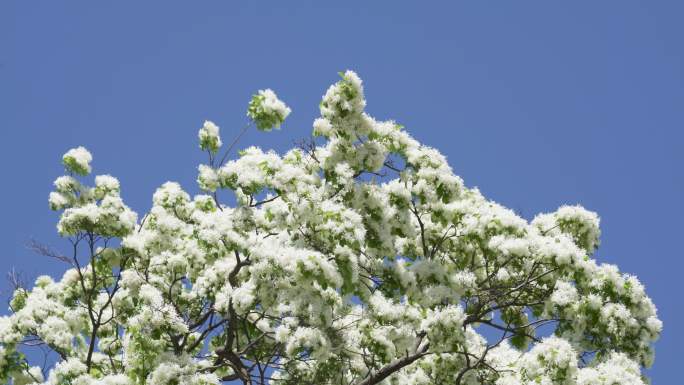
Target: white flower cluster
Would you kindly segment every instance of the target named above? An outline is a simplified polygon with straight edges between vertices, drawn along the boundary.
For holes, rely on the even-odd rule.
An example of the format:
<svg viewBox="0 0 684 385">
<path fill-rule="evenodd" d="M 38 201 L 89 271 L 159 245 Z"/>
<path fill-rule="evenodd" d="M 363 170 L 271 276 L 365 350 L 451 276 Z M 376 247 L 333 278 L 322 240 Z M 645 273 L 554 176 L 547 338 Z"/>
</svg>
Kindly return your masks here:
<svg viewBox="0 0 684 385">
<path fill-rule="evenodd" d="M 88 175 L 91 171 L 91 167 L 90 163 L 92 160 L 92 156 L 90 152 L 86 149 L 81 146 L 76 148 L 71 149 L 63 155 L 62 161 L 67 171 L 80 175 Z"/>
<path fill-rule="evenodd" d="M 153 194 L 151 210 L 140 220 L 122 201 L 119 181 L 108 175 L 96 175 L 93 188 L 73 176 L 89 174 L 91 157 L 84 149 L 71 150 L 63 159 L 70 175 L 59 177 L 49 198 L 50 208 L 62 211 L 57 230 L 73 244 L 72 266 L 59 281 L 40 276 L 33 288 L 17 288 L 11 303 L 12 315 L 0 318 L 0 381 L 13 384 L 82 385 L 184 384 L 215 385 L 234 380 L 252 384 L 385 384 L 418 385 L 446 384 L 549 385 L 642 385 L 641 369 L 653 363 L 653 344 L 663 328 L 653 304 L 638 279 L 591 258 L 600 237 L 598 216 L 578 206 L 564 206 L 553 213 L 538 215 L 531 223 L 465 185 L 437 150 L 420 144 L 395 122 L 376 120 L 363 111 L 366 104 L 361 79 L 349 70 L 324 94 L 313 132 L 324 143 L 296 148 L 282 154 L 249 146 L 235 159 L 215 164 L 213 156 L 221 145 L 218 126 L 206 121 L 199 133 L 200 147 L 211 152 L 209 163 L 198 166 L 198 187 L 208 193 L 192 197 L 176 182 L 166 182 Z M 279 126 L 291 110 L 267 89 L 254 96 L 247 113 L 262 131 Z M 22 353 L 24 342 L 37 342 L 57 353 L 58 361 L 45 377 Z M 220 203 L 218 191 L 227 190 L 235 196 L 235 208 Z M 554 335 L 538 333 L 542 325 Z"/>
<path fill-rule="evenodd" d="M 258 129 L 264 131 L 269 131 L 275 128 L 279 128 L 292 110 L 282 101 L 277 96 L 274 91 L 270 89 L 259 90 L 257 94 L 253 96 L 249 104 L 247 114 L 255 123 Z"/>
<path fill-rule="evenodd" d="M 63 213 L 57 227 L 60 234 L 65 235 L 75 235 L 81 232 L 101 234 L 105 236 L 116 237 L 124 236 L 129 233 L 134 229 L 137 219 L 137 215 L 126 206 L 120 197 L 116 196 L 105 196 L 99 204 L 91 203 L 82 206 L 66 208 Z"/>
<path fill-rule="evenodd" d="M 199 129 L 198 136 L 199 140 L 201 149 L 207 151 L 214 153 L 216 153 L 222 144 L 219 132 L 219 127 L 210 121 L 205 121 L 203 126 Z"/>
<path fill-rule="evenodd" d="M 109 237 L 121 237 L 126 235 L 134 229 L 137 221 L 137 214 L 125 205 L 120 196 L 120 183 L 115 177 L 108 175 L 97 175 L 95 179 L 95 187 L 89 187 L 84 185 L 72 176 L 60 176 L 54 182 L 55 190 L 49 194 L 49 205 L 52 210 L 63 210 L 57 228 L 59 233 L 66 236 L 81 234 L 99 235 Z M 64 162 L 68 169 L 77 174 L 85 175 L 91 172 L 89 163 L 93 157 L 84 149 L 80 147 L 69 151 L 64 158 Z M 78 172 L 87 168 L 87 172 Z"/>
<path fill-rule="evenodd" d="M 349 116 L 357 115 L 362 113 L 366 105 L 363 88 L 362 81 L 356 73 L 352 71 L 347 71 L 344 73 L 340 73 L 342 80 L 329 88 L 324 96 L 320 106 L 323 119 L 327 119 L 328 123 L 317 119 L 317 124 L 324 130 L 318 134 L 325 135 L 325 127 L 332 129 L 331 121 Z"/>
<path fill-rule="evenodd" d="M 561 207 L 552 214 L 539 214 L 531 223 L 544 233 L 553 234 L 557 234 L 564 233 L 572 236 L 576 244 L 590 254 L 598 247 L 600 234 L 599 219 L 596 213 L 588 211 L 580 206 L 566 206 Z"/>
<path fill-rule="evenodd" d="M 503 374 L 496 381 L 496 385 L 510 385 L 531 384 L 554 385 L 558 384 L 577 385 L 606 385 L 610 384 L 629 385 L 645 385 L 638 364 L 631 360 L 624 353 L 608 352 L 605 358 L 594 361 L 591 365 L 578 368 L 578 352 L 566 341 L 555 336 L 544 340 L 527 353 L 519 353 L 506 344 L 499 346 L 492 351 L 490 364 Z"/>
<path fill-rule="evenodd" d="M 624 354 L 620 353 L 611 352 L 607 358 L 595 366 L 581 369 L 578 374 L 577 379 L 577 385 L 607 385 L 611 384 L 630 385 L 645 385 L 638 365 Z"/>
</svg>

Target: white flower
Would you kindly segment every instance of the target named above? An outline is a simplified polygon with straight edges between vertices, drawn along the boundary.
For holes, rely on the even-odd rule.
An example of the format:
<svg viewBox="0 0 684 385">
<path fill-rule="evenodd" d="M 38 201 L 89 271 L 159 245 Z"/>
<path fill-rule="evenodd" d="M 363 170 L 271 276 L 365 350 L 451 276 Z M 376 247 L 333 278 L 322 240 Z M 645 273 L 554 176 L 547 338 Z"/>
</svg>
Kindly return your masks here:
<svg viewBox="0 0 684 385">
<path fill-rule="evenodd" d="M 106 195 L 118 195 L 120 190 L 120 184 L 118 180 L 114 177 L 110 175 L 98 175 L 95 179 L 95 184 L 96 186 L 94 194 L 97 199 L 102 199 Z"/>
<path fill-rule="evenodd" d="M 600 362 L 593 367 L 584 368 L 579 370 L 577 377 L 577 385 L 645 385 L 641 378 L 639 366 L 633 361 L 628 358 L 625 354 L 612 352 L 605 361 Z"/>
<path fill-rule="evenodd" d="M 283 102 L 278 98 L 274 91 L 270 89 L 260 90 L 253 97 L 249 105 L 247 114 L 255 123 L 259 130 L 269 131 L 274 128 L 279 128 L 292 110 Z"/>
<path fill-rule="evenodd" d="M 219 133 L 219 127 L 210 121 L 205 121 L 203 127 L 201 127 L 198 133 L 198 137 L 200 142 L 200 148 L 203 150 L 207 150 L 213 153 L 217 152 L 220 147 L 221 147 L 222 143 Z"/>
<path fill-rule="evenodd" d="M 314 135 L 319 136 L 329 136 L 333 128 L 329 120 L 328 120 L 324 118 L 318 118 L 314 121 L 313 125 L 314 131 Z"/>
<path fill-rule="evenodd" d="M 333 85 L 329 88 L 324 96 L 320 106 L 321 114 L 324 118 L 331 119 L 343 118 L 350 115 L 352 116 L 362 112 L 365 106 L 364 92 L 361 80 L 355 72 L 349 70 L 341 74 L 342 80 Z"/>
<path fill-rule="evenodd" d="M 555 337 L 549 337 L 544 339 L 527 353 L 523 359 L 521 365 L 524 369 L 524 377 L 530 380 L 540 379 L 548 381 L 549 384 L 572 384 L 577 370 L 577 356 L 571 345 L 566 340 Z"/>
<path fill-rule="evenodd" d="M 576 289 L 571 283 L 564 281 L 557 281 L 556 283 L 554 292 L 552 294 L 550 299 L 552 303 L 558 306 L 565 306 L 574 302 L 578 299 L 578 294 Z"/>
<path fill-rule="evenodd" d="M 62 161 L 67 170 L 76 174 L 82 175 L 86 175 L 91 172 L 91 168 L 90 163 L 92 160 L 92 156 L 90 152 L 82 146 L 75 148 L 71 149 L 62 156 Z"/>
<path fill-rule="evenodd" d="M 50 208 L 53 210 L 61 210 L 65 208 L 69 205 L 70 201 L 69 197 L 64 194 L 57 192 L 51 192 L 48 199 Z"/>
<path fill-rule="evenodd" d="M 198 167 L 199 173 L 197 180 L 199 186 L 202 190 L 214 192 L 219 186 L 219 178 L 217 173 L 215 169 L 209 166 L 203 164 Z"/>
</svg>

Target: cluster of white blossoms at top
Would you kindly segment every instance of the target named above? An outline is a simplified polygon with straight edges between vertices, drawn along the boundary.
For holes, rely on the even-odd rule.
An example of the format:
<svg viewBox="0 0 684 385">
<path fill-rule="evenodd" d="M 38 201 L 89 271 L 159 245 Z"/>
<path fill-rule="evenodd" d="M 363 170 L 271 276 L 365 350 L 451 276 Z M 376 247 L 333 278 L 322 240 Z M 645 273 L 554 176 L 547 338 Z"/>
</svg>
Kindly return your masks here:
<svg viewBox="0 0 684 385">
<path fill-rule="evenodd" d="M 64 154 L 62 159 L 63 163 L 68 171 L 80 175 L 86 175 L 91 172 L 91 168 L 90 163 L 92 160 L 92 156 L 90 152 L 83 147 L 78 147 L 68 151 L 68 152 Z"/>
<path fill-rule="evenodd" d="M 210 121 L 205 121 L 203 127 L 199 131 L 198 136 L 200 144 L 200 148 L 211 152 L 216 153 L 221 146 L 222 142 L 219 133 L 219 127 Z"/>
<path fill-rule="evenodd" d="M 274 128 L 279 128 L 282 123 L 290 113 L 291 109 L 283 102 L 278 98 L 274 91 L 270 89 L 260 90 L 253 97 L 249 104 L 247 114 L 255 123 L 258 129 L 265 131 L 269 131 Z"/>
<path fill-rule="evenodd" d="M 126 235 L 134 229 L 137 221 L 137 214 L 125 205 L 120 195 L 120 183 L 116 178 L 110 175 L 99 175 L 95 177 L 95 187 L 84 186 L 76 177 L 66 175 L 58 178 L 54 181 L 55 190 L 49 194 L 49 207 L 54 210 L 64 210 L 57 226 L 59 233 L 63 235 L 74 235 L 84 231 L 108 237 L 121 237 Z M 92 157 L 90 153 L 83 147 L 69 150 L 63 157 L 63 161 L 68 171 L 84 176 L 90 174 Z"/>
<path fill-rule="evenodd" d="M 0 317 L 0 380 L 15 385 L 216 385 L 230 381 L 252 385 L 274 384 L 427 385 L 439 384 L 500 385 L 645 385 L 640 369 L 653 363 L 653 344 L 663 329 L 654 305 L 637 278 L 592 258 L 600 240 L 599 216 L 579 206 L 566 206 L 528 221 L 465 185 L 437 150 L 419 143 L 394 121 L 378 121 L 366 113 L 363 82 L 349 70 L 324 94 L 313 130 L 316 141 L 280 154 L 251 146 L 241 150 L 237 158 L 215 163 L 213 157 L 222 145 L 218 126 L 207 120 L 198 134 L 200 148 L 210 153 L 209 164 L 199 165 L 197 181 L 201 193 L 193 197 L 176 182 L 165 182 L 153 195 L 151 209 L 140 218 L 122 202 L 120 182 L 110 175 L 97 175 L 88 187 L 92 156 L 83 148 L 71 150 L 62 158 L 69 174 L 56 179 L 48 200 L 51 208 L 61 212 L 57 231 L 69 240 L 69 268 L 60 280 L 39 276 L 33 288 L 17 287 L 10 304 L 12 315 Z M 261 131 L 278 127 L 291 111 L 271 90 L 256 94 L 248 107 L 248 115 Z M 44 370 L 28 359 L 26 344 L 38 343 L 54 352 L 57 364 Z M 225 189 L 235 195 L 234 207 L 221 202 L 217 193 Z"/>
</svg>

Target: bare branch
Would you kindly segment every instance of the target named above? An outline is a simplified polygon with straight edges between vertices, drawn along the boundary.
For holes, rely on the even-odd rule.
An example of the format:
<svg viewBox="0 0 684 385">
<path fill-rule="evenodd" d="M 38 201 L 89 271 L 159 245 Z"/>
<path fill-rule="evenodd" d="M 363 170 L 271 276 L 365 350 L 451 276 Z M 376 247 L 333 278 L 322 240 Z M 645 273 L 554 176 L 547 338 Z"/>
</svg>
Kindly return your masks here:
<svg viewBox="0 0 684 385">
<path fill-rule="evenodd" d="M 48 257 L 53 258 L 73 266 L 72 259 L 54 250 L 47 245 L 41 243 L 34 239 L 30 239 L 26 244 L 26 247 L 31 250 L 37 254 Z"/>
</svg>

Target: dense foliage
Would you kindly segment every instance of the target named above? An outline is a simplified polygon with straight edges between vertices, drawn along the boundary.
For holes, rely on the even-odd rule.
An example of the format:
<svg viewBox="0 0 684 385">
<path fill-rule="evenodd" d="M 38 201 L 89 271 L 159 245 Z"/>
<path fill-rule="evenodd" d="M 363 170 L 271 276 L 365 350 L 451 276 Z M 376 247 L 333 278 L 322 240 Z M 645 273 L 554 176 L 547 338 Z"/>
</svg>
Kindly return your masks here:
<svg viewBox="0 0 684 385">
<path fill-rule="evenodd" d="M 32 289 L 18 286 L 11 302 L 11 315 L 0 318 L 0 380 L 14 384 L 130 385 L 217 384 L 231 381 L 244 384 L 400 384 L 404 385 L 441 384 L 643 384 L 641 368 L 652 364 L 652 345 L 662 329 L 655 307 L 636 278 L 591 258 L 600 236 L 598 216 L 578 206 L 566 206 L 529 222 L 463 184 L 437 150 L 420 144 L 393 121 L 378 121 L 366 114 L 362 81 L 350 70 L 324 94 L 312 134 L 317 138 L 281 155 L 250 146 L 228 161 L 233 144 L 220 156 L 219 126 L 207 121 L 199 131 L 200 148 L 208 152 L 208 163 L 199 166 L 198 186 L 205 192 L 192 198 L 175 182 L 167 182 L 154 193 L 152 209 L 140 219 L 121 201 L 119 181 L 110 175 L 95 176 L 93 188 L 84 183 L 91 170 L 92 155 L 82 147 L 70 150 L 62 159 L 68 175 L 57 178 L 49 207 L 62 212 L 56 229 L 70 244 L 69 255 L 52 254 L 72 265 L 59 280 L 40 276 Z M 264 90 L 252 97 L 247 114 L 253 127 L 266 132 L 280 126 L 291 111 L 271 90 Z M 25 354 L 28 344 L 51 349 L 57 362 L 42 368 Z M 219 202 L 216 190 L 234 191 L 235 207 Z"/>
</svg>

